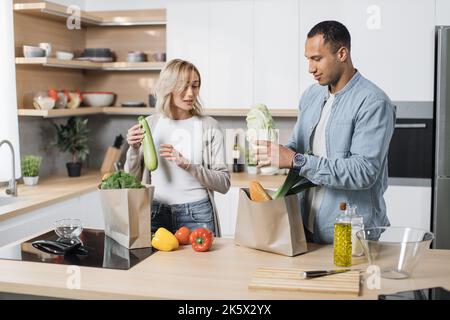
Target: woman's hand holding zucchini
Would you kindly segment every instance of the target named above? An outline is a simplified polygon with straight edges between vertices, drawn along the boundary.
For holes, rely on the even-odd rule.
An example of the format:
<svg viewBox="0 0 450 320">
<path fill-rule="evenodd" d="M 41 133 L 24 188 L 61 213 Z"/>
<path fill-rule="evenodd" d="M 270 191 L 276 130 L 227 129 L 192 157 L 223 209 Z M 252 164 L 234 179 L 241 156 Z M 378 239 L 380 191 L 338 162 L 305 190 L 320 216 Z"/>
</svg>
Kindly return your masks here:
<svg viewBox="0 0 450 320">
<path fill-rule="evenodd" d="M 128 131 L 127 136 L 127 143 L 132 147 L 136 149 L 138 149 L 139 148 L 144 137 L 144 133 L 145 133 L 140 123 L 138 123 L 130 128 Z"/>
</svg>

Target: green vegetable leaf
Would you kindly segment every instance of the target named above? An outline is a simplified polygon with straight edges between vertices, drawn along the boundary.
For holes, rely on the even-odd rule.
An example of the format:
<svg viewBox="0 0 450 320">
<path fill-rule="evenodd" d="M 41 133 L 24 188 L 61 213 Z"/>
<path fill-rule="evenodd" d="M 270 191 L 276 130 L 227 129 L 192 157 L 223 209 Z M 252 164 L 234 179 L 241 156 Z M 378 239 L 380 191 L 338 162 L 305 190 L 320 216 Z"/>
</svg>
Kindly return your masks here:
<svg viewBox="0 0 450 320">
<path fill-rule="evenodd" d="M 108 177 L 106 180 L 102 181 L 100 188 L 103 189 L 131 189 L 146 188 L 141 183 L 135 176 L 125 172 L 121 171 L 117 171 Z"/>
</svg>

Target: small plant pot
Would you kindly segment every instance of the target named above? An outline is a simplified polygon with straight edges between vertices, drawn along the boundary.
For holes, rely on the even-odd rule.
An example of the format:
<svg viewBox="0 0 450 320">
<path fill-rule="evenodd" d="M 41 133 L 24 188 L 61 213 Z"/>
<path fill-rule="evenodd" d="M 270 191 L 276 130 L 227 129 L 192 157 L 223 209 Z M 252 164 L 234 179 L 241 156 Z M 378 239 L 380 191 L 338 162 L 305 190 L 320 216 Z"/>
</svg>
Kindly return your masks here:
<svg viewBox="0 0 450 320">
<path fill-rule="evenodd" d="M 33 177 L 27 177 L 23 176 L 24 184 L 28 186 L 32 186 L 37 185 L 39 178 L 39 176 Z"/>
<path fill-rule="evenodd" d="M 67 170 L 68 172 L 68 176 L 71 177 L 77 177 L 81 176 L 81 163 L 77 162 L 78 163 L 66 163 Z"/>
</svg>

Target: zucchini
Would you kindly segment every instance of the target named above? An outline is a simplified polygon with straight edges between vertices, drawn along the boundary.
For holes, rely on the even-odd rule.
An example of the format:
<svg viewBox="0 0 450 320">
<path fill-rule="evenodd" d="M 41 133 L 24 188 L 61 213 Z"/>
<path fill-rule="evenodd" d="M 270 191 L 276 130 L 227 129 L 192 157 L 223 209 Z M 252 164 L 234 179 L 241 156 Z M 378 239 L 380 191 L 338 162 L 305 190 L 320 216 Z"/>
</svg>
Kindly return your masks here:
<svg viewBox="0 0 450 320">
<path fill-rule="evenodd" d="M 157 169 L 158 165 L 158 160 L 157 155 L 154 144 L 150 129 L 146 120 L 144 116 L 141 116 L 137 119 L 142 126 L 145 131 L 144 137 L 142 142 L 144 158 L 144 162 L 145 166 L 149 171 L 153 171 Z"/>
</svg>

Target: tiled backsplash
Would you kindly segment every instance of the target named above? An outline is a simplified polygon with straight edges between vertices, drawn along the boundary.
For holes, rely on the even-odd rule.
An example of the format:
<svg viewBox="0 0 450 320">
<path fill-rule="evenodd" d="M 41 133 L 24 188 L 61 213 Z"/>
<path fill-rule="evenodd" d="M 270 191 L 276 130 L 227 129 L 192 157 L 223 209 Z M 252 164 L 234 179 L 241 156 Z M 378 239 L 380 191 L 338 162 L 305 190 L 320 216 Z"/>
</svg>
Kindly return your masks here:
<svg viewBox="0 0 450 320">
<path fill-rule="evenodd" d="M 56 174 L 65 174 L 66 170 L 65 163 L 70 161 L 70 155 L 60 153 L 52 144 L 55 138 L 55 130 L 51 123 L 65 123 L 67 118 L 46 119 L 30 117 L 21 117 L 19 123 L 19 128 L 21 152 L 22 156 L 30 154 L 35 155 L 42 155 L 43 161 L 40 176 L 43 177 Z M 116 136 L 121 134 L 125 137 L 128 130 L 131 126 L 137 123 L 137 116 L 113 116 L 98 115 L 89 117 L 88 126 L 90 130 L 90 154 L 85 165 L 90 168 L 100 168 L 104 157 L 108 147 L 112 145 Z M 214 117 L 218 120 L 223 131 L 230 133 L 231 139 L 227 139 L 226 151 L 228 163 L 232 164 L 231 150 L 232 152 L 234 141 L 234 130 L 242 129 L 246 129 L 245 117 Z M 275 118 L 275 126 L 279 130 L 279 139 L 282 144 L 286 143 L 295 124 L 296 118 Z M 244 150 L 244 137 L 241 133 L 239 141 L 241 150 Z M 125 152 L 128 147 L 125 142 L 122 160 L 122 164 L 125 159 Z M 244 162 L 244 154 L 242 151 L 241 156 L 241 161 Z"/>
</svg>

